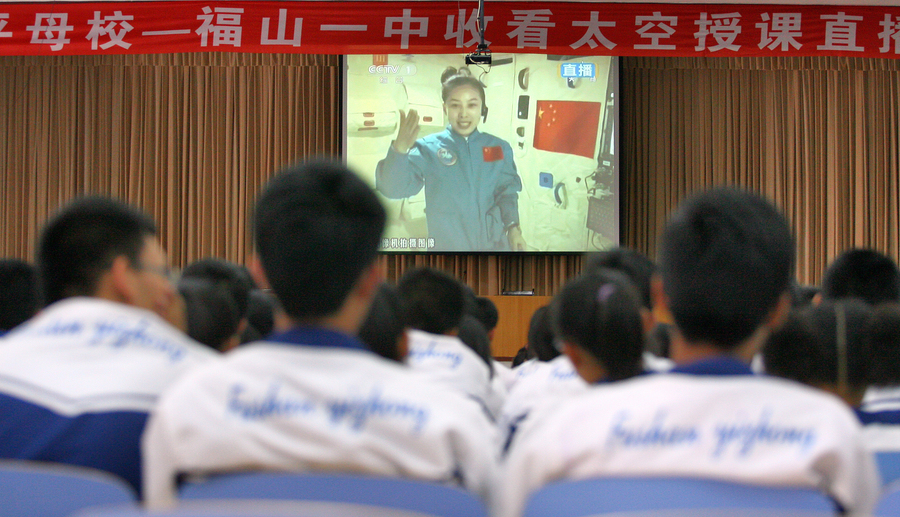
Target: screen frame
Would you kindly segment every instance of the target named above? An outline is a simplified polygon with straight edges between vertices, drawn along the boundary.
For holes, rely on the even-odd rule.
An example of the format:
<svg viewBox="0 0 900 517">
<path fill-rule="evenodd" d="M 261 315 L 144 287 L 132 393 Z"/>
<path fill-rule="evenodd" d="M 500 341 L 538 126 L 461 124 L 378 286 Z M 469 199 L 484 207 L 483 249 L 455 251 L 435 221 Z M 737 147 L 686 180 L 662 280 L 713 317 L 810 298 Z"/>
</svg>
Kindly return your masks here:
<svg viewBox="0 0 900 517">
<path fill-rule="evenodd" d="M 476 256 L 579 256 L 598 252 L 622 246 L 623 236 L 622 218 L 623 175 L 620 146 L 621 134 L 621 56 L 596 56 L 609 58 L 610 62 L 608 79 L 609 85 L 615 87 L 613 102 L 609 103 L 609 98 L 603 101 L 604 109 L 603 122 L 610 111 L 614 112 L 613 151 L 615 159 L 615 172 L 613 179 L 615 194 L 614 200 L 615 204 L 614 216 L 617 233 L 613 242 L 608 248 L 579 250 L 525 250 L 521 251 L 505 250 L 393 250 L 378 248 L 379 255 L 409 255 Z M 339 55 L 341 100 L 340 128 L 341 134 L 341 161 L 348 166 L 349 99 L 348 54 Z M 582 59 L 586 56 L 553 56 L 561 61 Z M 590 229 L 590 239 L 598 234 Z M 596 159 L 599 165 L 600 159 L 599 152 Z M 520 53 L 530 55 L 537 55 L 533 53 Z M 598 141 L 597 148 L 602 144 Z"/>
</svg>

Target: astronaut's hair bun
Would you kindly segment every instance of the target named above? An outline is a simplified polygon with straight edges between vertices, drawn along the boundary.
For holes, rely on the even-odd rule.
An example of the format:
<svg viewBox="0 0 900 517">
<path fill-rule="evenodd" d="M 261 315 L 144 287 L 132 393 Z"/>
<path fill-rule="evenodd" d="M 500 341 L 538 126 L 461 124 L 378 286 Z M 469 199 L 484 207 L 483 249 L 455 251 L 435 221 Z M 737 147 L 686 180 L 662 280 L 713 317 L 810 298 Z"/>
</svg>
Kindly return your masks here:
<svg viewBox="0 0 900 517">
<path fill-rule="evenodd" d="M 454 78 L 459 77 L 472 77 L 472 74 L 468 67 L 462 67 L 458 69 L 449 65 L 443 72 L 441 76 L 441 84 L 443 84 Z"/>
</svg>

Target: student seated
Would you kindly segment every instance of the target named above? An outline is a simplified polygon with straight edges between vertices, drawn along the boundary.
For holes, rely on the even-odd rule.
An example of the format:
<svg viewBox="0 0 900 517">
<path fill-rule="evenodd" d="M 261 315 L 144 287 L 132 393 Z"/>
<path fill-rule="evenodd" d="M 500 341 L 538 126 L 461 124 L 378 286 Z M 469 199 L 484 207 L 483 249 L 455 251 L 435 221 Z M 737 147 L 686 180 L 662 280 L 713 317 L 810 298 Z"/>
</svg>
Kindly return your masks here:
<svg viewBox="0 0 900 517">
<path fill-rule="evenodd" d="M 863 448 L 860 426 L 851 410 L 833 396 L 787 380 L 752 375 L 748 364 L 771 331 L 781 325 L 790 305 L 789 281 L 794 260 L 794 248 L 787 221 L 769 202 L 741 190 L 718 188 L 690 198 L 674 213 L 663 234 L 660 251 L 660 275 L 653 283 L 654 302 L 673 315 L 670 358 L 677 364 L 673 370 L 593 387 L 589 392 L 547 408 L 545 413 L 531 417 L 519 430 L 503 466 L 496 508 L 498 517 L 519 517 L 529 494 L 550 481 L 611 476 L 699 477 L 762 485 L 806 487 L 824 490 L 845 510 L 863 515 L 871 510 L 881 486 L 872 456 Z"/>
<path fill-rule="evenodd" d="M 381 283 L 374 297 L 367 315 L 363 321 L 358 332 L 359 339 L 372 351 L 378 355 L 399 363 L 404 363 L 408 350 L 408 328 L 405 321 L 405 309 L 401 299 L 395 287 L 387 283 Z"/>
<path fill-rule="evenodd" d="M 828 266 L 823 276 L 821 294 L 821 299 L 832 300 L 858 298 L 874 306 L 886 302 L 900 303 L 900 270 L 894 260 L 874 249 L 849 249 L 841 254 Z"/>
<path fill-rule="evenodd" d="M 156 226 L 148 216 L 120 202 L 103 198 L 82 198 L 62 208 L 44 227 L 38 247 L 37 264 L 48 307 L 6 336 L 0 351 L 0 458 L 67 463 L 104 470 L 120 476 L 137 489 L 141 487 L 139 442 L 148 414 L 162 391 L 191 368 L 213 360 L 217 354 L 192 340 L 163 320 L 160 315 L 168 315 L 176 293 L 168 278 L 166 256 L 156 239 Z"/>
<path fill-rule="evenodd" d="M 585 390 L 588 385 L 581 379 L 567 355 L 558 355 L 553 335 L 549 328 L 549 312 L 543 313 L 540 308 L 532 317 L 532 326 L 529 332 L 529 346 L 535 350 L 537 361 L 533 361 L 517 370 L 516 381 L 506 401 L 499 420 L 501 433 L 507 433 L 504 442 L 507 448 L 515 430 L 535 407 L 555 397 L 566 397 Z M 623 275 L 634 288 L 640 302 L 640 309 L 646 335 L 653 326 L 650 296 L 650 280 L 657 267 L 649 258 L 635 251 L 623 247 L 590 255 L 584 273 L 596 271 L 615 271 Z M 672 367 L 671 362 L 654 354 L 658 349 L 652 349 L 646 344 L 651 341 L 651 336 L 645 335 L 644 341 L 643 368 L 648 371 L 665 371 Z"/>
<path fill-rule="evenodd" d="M 673 364 L 666 357 L 666 351 L 657 336 L 657 326 L 654 320 L 652 308 L 651 280 L 657 269 L 656 265 L 650 258 L 634 250 L 620 247 L 596 253 L 590 255 L 584 270 L 589 271 L 599 268 L 604 268 L 617 271 L 625 275 L 636 289 L 642 306 L 642 316 L 645 322 L 646 336 L 645 335 L 644 369 L 653 372 L 666 371 L 672 368 Z"/>
<path fill-rule="evenodd" d="M 526 347 L 533 357 L 514 370 L 514 382 L 501 410 L 498 422 L 502 452 L 507 450 L 518 427 L 534 408 L 552 400 L 569 397 L 588 389 L 588 385 L 577 373 L 570 359 L 558 349 L 552 327 L 550 306 L 542 306 L 535 310 L 530 320 Z"/>
<path fill-rule="evenodd" d="M 458 335 L 465 308 L 466 290 L 459 281 L 444 272 L 430 268 L 417 268 L 406 272 L 396 286 L 407 311 L 407 323 L 412 329 L 408 334 L 409 353 L 406 360 L 411 369 L 424 378 L 476 400 L 489 413 L 491 390 L 491 370 L 485 359 L 460 340 Z"/>
<path fill-rule="evenodd" d="M 855 298 L 862 300 L 874 306 L 883 303 L 900 303 L 900 269 L 893 259 L 875 250 L 855 248 L 841 253 L 828 267 L 823 276 L 821 293 L 817 300 L 837 300 Z M 864 405 L 872 407 L 877 411 L 900 411 L 900 387 L 883 385 L 869 388 L 864 397 Z M 900 363 L 893 362 L 885 366 L 897 371 L 892 375 L 900 377 Z"/>
<path fill-rule="evenodd" d="M 178 291 L 184 301 L 186 334 L 195 340 L 217 351 L 224 352 L 238 345 L 240 340 L 242 320 L 239 307 L 231 291 L 224 287 L 222 283 L 199 277 L 184 277 L 179 280 Z"/>
<path fill-rule="evenodd" d="M 372 189 L 356 175 L 339 164 L 312 162 L 293 167 L 272 179 L 258 200 L 254 218 L 254 234 L 258 258 L 250 266 L 258 285 L 271 287 L 290 321 L 290 329 L 270 335 L 266 341 L 244 345 L 227 353 L 217 363 L 196 370 L 166 393 L 151 417 L 143 443 L 145 498 L 150 508 L 164 507 L 175 500 L 179 475 L 206 474 L 246 470 L 331 471 L 405 477 L 436 482 L 457 483 L 484 496 L 495 465 L 491 442 L 494 430 L 477 403 L 417 377 L 407 366 L 376 355 L 355 337 L 382 279 L 375 259 L 386 216 Z"/>
<path fill-rule="evenodd" d="M 900 347 L 900 304 L 885 304 L 876 309 L 858 299 L 826 301 L 791 314 L 786 324 L 768 339 L 763 354 L 767 373 L 796 381 L 834 394 L 855 410 L 864 428 L 864 443 L 871 451 L 900 450 L 900 412 L 894 407 L 872 404 L 865 408 L 861 407 L 864 394 L 870 385 L 882 386 L 900 384 L 895 366 Z"/>
</svg>

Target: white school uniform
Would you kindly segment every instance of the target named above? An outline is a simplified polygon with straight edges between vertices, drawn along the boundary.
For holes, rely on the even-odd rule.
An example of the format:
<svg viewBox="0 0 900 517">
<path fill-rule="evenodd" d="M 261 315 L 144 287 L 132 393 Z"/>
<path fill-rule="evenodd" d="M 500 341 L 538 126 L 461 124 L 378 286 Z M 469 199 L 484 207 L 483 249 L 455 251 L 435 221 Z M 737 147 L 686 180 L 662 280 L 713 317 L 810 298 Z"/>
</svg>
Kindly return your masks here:
<svg viewBox="0 0 900 517">
<path fill-rule="evenodd" d="M 74 464 L 105 470 L 122 477 L 137 489 L 141 486 L 139 444 L 147 415 L 164 389 L 192 368 L 216 359 L 219 354 L 192 340 L 150 311 L 97 298 L 75 297 L 56 302 L 7 335 L 0 343 L 0 457 Z"/>
<path fill-rule="evenodd" d="M 408 343 L 409 351 L 405 361 L 415 373 L 430 382 L 434 382 L 476 400 L 488 411 L 491 405 L 491 385 L 490 372 L 486 363 L 470 348 L 455 336 L 439 335 L 411 329 L 408 333 Z"/>
<path fill-rule="evenodd" d="M 522 425 L 497 478 L 495 513 L 496 517 L 519 517 L 530 493 L 551 481 L 609 476 L 646 476 L 703 477 L 751 484 L 822 488 L 853 515 L 865 515 L 873 506 L 880 491 L 880 482 L 871 453 L 863 446 L 860 426 L 852 412 L 837 398 L 805 386 L 781 379 L 750 375 L 749 367 L 730 359 L 715 359 L 677 368 L 671 373 L 648 375 L 596 387 L 556 405 L 543 407 L 547 414 L 535 415 Z"/>
<path fill-rule="evenodd" d="M 517 371 L 517 380 L 507 398 L 498 420 L 502 444 L 501 449 L 505 451 L 510 445 L 516 430 L 532 411 L 546 404 L 554 404 L 559 401 L 588 390 L 589 386 L 578 374 L 567 356 L 561 355 L 547 362 L 530 361 L 523 364 Z M 669 371 L 675 365 L 669 359 L 657 357 L 648 352 L 644 352 L 642 361 L 644 369 L 649 372 Z"/>
<path fill-rule="evenodd" d="M 900 451 L 900 387 L 886 387 L 876 388 L 872 387 L 867 390 L 862 405 L 856 412 L 864 427 L 864 439 L 868 448 L 874 452 L 895 452 Z"/>
<path fill-rule="evenodd" d="M 507 449 L 517 429 L 533 410 L 547 404 L 552 404 L 559 400 L 563 400 L 588 390 L 589 386 L 577 373 L 567 356 L 561 355 L 548 362 L 538 361 L 528 361 L 516 369 L 517 379 L 506 399 L 498 421 L 501 442 L 498 446 L 503 450 Z"/>
<path fill-rule="evenodd" d="M 476 402 L 419 379 L 405 365 L 380 358 L 366 350 L 357 339 L 335 332 L 307 327 L 296 329 L 232 351 L 220 363 L 191 373 L 164 396 L 148 424 L 143 446 L 146 501 L 151 508 L 166 506 L 175 499 L 177 473 L 205 473 L 261 469 L 354 472 L 460 484 L 485 498 L 496 464 L 491 444 L 495 430 Z"/>
</svg>

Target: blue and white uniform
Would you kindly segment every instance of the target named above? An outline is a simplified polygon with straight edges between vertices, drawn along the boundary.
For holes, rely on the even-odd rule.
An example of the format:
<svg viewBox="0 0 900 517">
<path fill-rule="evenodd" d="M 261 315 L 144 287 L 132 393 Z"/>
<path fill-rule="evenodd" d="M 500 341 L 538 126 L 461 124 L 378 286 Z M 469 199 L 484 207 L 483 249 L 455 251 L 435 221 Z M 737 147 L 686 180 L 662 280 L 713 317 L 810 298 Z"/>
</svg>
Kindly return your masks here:
<svg viewBox="0 0 900 517">
<path fill-rule="evenodd" d="M 549 482 L 566 479 L 575 480 L 606 476 L 639 476 L 702 477 L 750 484 L 818 488 L 826 491 L 851 514 L 864 515 L 873 508 L 881 487 L 872 454 L 863 446 L 860 426 L 851 410 L 834 396 L 784 379 L 751 375 L 748 366 L 731 358 L 715 358 L 677 367 L 670 373 L 647 375 L 594 387 L 553 407 L 544 406 L 546 413 L 529 418 L 520 428 L 496 482 L 496 517 L 520 517 L 528 495 Z"/>
<path fill-rule="evenodd" d="M 0 457 L 74 464 L 105 470 L 123 478 L 137 488 L 141 487 L 139 446 L 147 415 L 164 389 L 189 370 L 217 358 L 217 353 L 191 340 L 153 313 L 142 309 L 95 298 L 70 298 L 53 304 L 6 336 L 0 344 Z"/>
<path fill-rule="evenodd" d="M 857 415 L 864 427 L 863 434 L 867 447 L 874 452 L 900 451 L 900 388 L 892 387 L 869 388 L 866 392 L 863 402 L 860 408 L 856 410 Z"/>
<path fill-rule="evenodd" d="M 376 171 L 376 189 L 390 199 L 400 199 L 416 195 L 424 186 L 429 237 L 435 238 L 435 250 L 469 251 L 488 250 L 510 250 L 506 230 L 512 225 L 519 223 L 518 193 L 523 187 L 514 162 L 512 149 L 506 141 L 489 134 L 476 130 L 467 137 L 459 136 L 448 126 L 444 131 L 419 139 L 407 154 L 397 153 L 391 145 L 385 158 L 379 162 Z"/>
<path fill-rule="evenodd" d="M 577 373 L 568 357 L 563 354 L 547 362 L 532 360 L 522 364 L 515 370 L 516 381 L 506 400 L 498 420 L 501 442 L 501 449 L 505 450 L 511 445 L 511 440 L 519 427 L 532 411 L 546 404 L 553 404 L 587 391 L 590 387 Z"/>
<path fill-rule="evenodd" d="M 420 380 L 406 366 L 377 356 L 356 339 L 334 331 L 310 327 L 301 327 L 231 351 L 218 363 L 194 371 L 168 391 L 150 418 L 143 442 L 145 498 L 150 507 L 163 507 L 173 502 L 176 494 L 176 475 L 261 469 L 292 471 L 314 470 L 364 473 L 459 484 L 485 497 L 497 462 L 490 445 L 495 429 L 475 402 Z"/>
<path fill-rule="evenodd" d="M 437 335 L 418 330 L 407 331 L 409 349 L 406 362 L 415 374 L 430 382 L 433 382 L 475 400 L 494 418 L 499 407 L 493 409 L 493 389 L 488 366 L 474 351 L 455 336 Z"/>
<path fill-rule="evenodd" d="M 578 374 L 567 356 L 561 355 L 547 362 L 532 360 L 528 361 L 515 370 L 516 381 L 506 400 L 498 420 L 501 434 L 502 447 L 504 451 L 509 447 L 516 431 L 530 413 L 545 404 L 552 404 L 588 390 L 589 386 Z M 675 364 L 668 359 L 658 357 L 649 352 L 643 352 L 643 363 L 644 371 L 651 373 L 669 371 Z"/>
<path fill-rule="evenodd" d="M 506 393 L 508 394 L 515 382 L 516 374 L 515 370 L 504 363 L 494 360 L 494 368 L 495 376 L 499 378 L 502 383 Z"/>
</svg>

